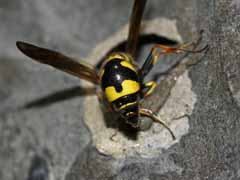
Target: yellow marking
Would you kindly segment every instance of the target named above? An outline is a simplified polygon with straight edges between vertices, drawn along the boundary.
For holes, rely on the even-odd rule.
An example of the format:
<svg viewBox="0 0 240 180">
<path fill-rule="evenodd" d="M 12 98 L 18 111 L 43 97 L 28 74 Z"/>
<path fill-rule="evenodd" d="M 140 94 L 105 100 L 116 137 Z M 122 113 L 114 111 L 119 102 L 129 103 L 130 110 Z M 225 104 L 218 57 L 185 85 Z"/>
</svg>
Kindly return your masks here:
<svg viewBox="0 0 240 180">
<path fill-rule="evenodd" d="M 105 70 L 103 69 L 100 70 L 100 76 L 99 74 L 100 79 L 101 81 L 104 74 Z"/>
<path fill-rule="evenodd" d="M 111 102 L 117 99 L 126 95 L 132 94 L 135 93 L 140 90 L 140 86 L 138 82 L 131 80 L 124 80 L 122 83 L 122 90 L 121 92 L 117 92 L 114 86 L 107 87 L 105 90 L 105 93 L 107 98 L 109 102 Z"/>
<path fill-rule="evenodd" d="M 158 56 L 156 55 L 154 55 L 153 60 L 153 65 L 155 65 L 156 64 L 158 60 Z"/>
<path fill-rule="evenodd" d="M 136 101 L 134 102 L 128 103 L 123 105 L 119 108 L 120 110 L 132 105 L 136 104 L 138 102 Z"/>
<path fill-rule="evenodd" d="M 127 55 L 129 54 L 123 53 L 113 53 L 111 54 L 107 57 L 105 61 L 106 63 L 114 59 L 123 60 L 127 61 L 132 62 L 132 60 L 131 56 Z"/>
<path fill-rule="evenodd" d="M 135 114 L 137 113 L 131 112 L 129 112 L 125 115 L 130 116 Z"/>
<path fill-rule="evenodd" d="M 114 59 L 123 60 L 124 60 L 124 57 L 119 53 L 113 53 L 108 56 L 107 57 L 104 61 L 100 68 L 100 74 L 99 72 L 100 80 L 101 80 L 104 73 L 104 66 L 110 61 Z"/>
<path fill-rule="evenodd" d="M 117 52 L 119 53 L 114 53 L 110 54 L 109 58 L 110 60 L 115 59 L 120 59 L 125 60 L 131 62 L 132 62 L 132 57 L 129 55 L 125 53 Z"/>
<path fill-rule="evenodd" d="M 109 55 L 108 55 L 104 61 L 101 67 L 102 68 L 110 61 L 115 59 L 118 60 L 124 60 L 127 58 L 121 54 L 123 53 L 113 53 Z"/>
<path fill-rule="evenodd" d="M 146 96 L 150 95 L 152 93 L 156 86 L 156 82 L 152 81 L 145 83 L 145 86 L 148 87 L 149 87 L 149 88 L 145 95 Z"/>
<path fill-rule="evenodd" d="M 130 69 L 137 73 L 136 69 L 135 68 L 132 64 L 127 61 L 121 61 L 120 65 L 121 63 L 121 65 Z"/>
<path fill-rule="evenodd" d="M 101 67 L 101 70 L 109 61 L 114 60 L 116 59 L 117 60 L 123 61 L 122 60 L 130 62 L 132 62 L 132 57 L 125 53 L 113 53 L 109 55 L 104 60 L 104 61 Z"/>
<path fill-rule="evenodd" d="M 131 56 L 130 55 L 125 53 L 121 53 L 121 54 L 124 58 L 124 60 L 131 62 L 133 61 Z"/>
<path fill-rule="evenodd" d="M 105 65 L 110 61 L 114 59 L 117 59 L 123 61 L 120 64 L 123 66 L 128 68 L 132 70 L 137 73 L 136 70 L 136 68 L 129 62 L 131 62 L 130 60 L 130 56 L 129 58 L 126 54 L 122 53 L 113 53 L 115 54 L 111 54 L 110 57 L 109 55 L 103 64 L 100 69 L 100 73 L 99 74 L 100 80 L 101 80 L 104 73 L 104 67 L 103 69 L 104 65 Z"/>
<path fill-rule="evenodd" d="M 124 57 L 119 53 L 112 53 L 114 54 L 110 54 L 107 59 L 110 61 L 110 60 L 115 59 L 124 59 Z"/>
<path fill-rule="evenodd" d="M 157 49 L 153 48 L 152 53 L 153 61 L 153 65 L 155 65 L 157 63 L 160 53 L 157 53 Z"/>
</svg>

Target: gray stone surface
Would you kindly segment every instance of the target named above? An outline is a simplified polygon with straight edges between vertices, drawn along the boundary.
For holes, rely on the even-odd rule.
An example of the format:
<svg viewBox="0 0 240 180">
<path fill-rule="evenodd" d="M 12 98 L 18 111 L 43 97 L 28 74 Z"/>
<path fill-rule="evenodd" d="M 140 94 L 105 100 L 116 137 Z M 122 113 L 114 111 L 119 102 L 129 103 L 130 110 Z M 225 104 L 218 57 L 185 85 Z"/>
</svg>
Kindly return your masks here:
<svg viewBox="0 0 240 180">
<path fill-rule="evenodd" d="M 83 91 L 78 85 L 82 82 L 75 78 L 53 69 L 33 62 L 21 54 L 15 47 L 15 40 L 23 40 L 54 49 L 73 56 L 86 58 L 95 46 L 120 29 L 128 22 L 132 2 L 125 0 L 97 0 L 59 1 L 55 0 L 29 1 L 8 0 L 0 2 L 0 103 L 0 179 L 7 180 L 26 180 L 29 176 L 34 177 L 30 170 L 32 165 L 40 169 L 37 173 L 46 173 L 50 179 L 65 179 L 69 180 L 78 179 L 110 179 L 136 179 L 141 180 L 169 179 L 190 180 L 208 179 L 235 180 L 240 179 L 240 143 L 239 74 L 239 57 L 240 27 L 239 0 L 186 0 L 182 1 L 174 0 L 149 0 L 145 18 L 150 19 L 161 16 L 169 19 L 176 20 L 178 30 L 185 41 L 190 41 L 196 37 L 201 29 L 205 30 L 205 41 L 210 45 L 210 49 L 199 64 L 191 68 L 189 73 L 192 81 L 192 89 L 197 98 L 194 108 L 189 121 L 189 133 L 181 138 L 178 143 L 160 152 L 153 157 L 143 157 L 138 154 L 116 158 L 99 153 L 92 143 L 92 134 L 84 122 Z M 41 157 L 49 166 L 45 169 L 41 169 L 45 163 L 41 163 L 38 167 L 33 160 L 37 157 Z M 36 100 L 41 100 L 40 106 L 30 106 L 29 102 L 40 102 Z M 154 97 L 158 97 L 157 91 Z M 27 108 L 22 108 L 28 104 Z"/>
</svg>

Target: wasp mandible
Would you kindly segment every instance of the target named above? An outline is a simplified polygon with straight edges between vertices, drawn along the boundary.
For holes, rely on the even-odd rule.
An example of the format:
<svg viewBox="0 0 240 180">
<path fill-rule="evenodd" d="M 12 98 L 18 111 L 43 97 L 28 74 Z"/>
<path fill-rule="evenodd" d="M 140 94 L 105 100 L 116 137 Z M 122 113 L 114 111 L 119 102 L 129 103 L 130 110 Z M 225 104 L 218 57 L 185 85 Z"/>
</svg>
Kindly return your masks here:
<svg viewBox="0 0 240 180">
<path fill-rule="evenodd" d="M 81 60 L 80 61 L 76 61 L 72 58 L 55 51 L 36 46 L 28 43 L 18 41 L 16 44 L 19 50 L 27 56 L 38 62 L 52 66 L 57 69 L 61 70 L 79 78 L 86 80 L 101 88 L 100 93 L 97 93 L 100 100 L 105 101 L 109 109 L 117 114 L 134 128 L 139 129 L 141 116 L 145 116 L 150 118 L 154 121 L 162 124 L 171 134 L 174 140 L 175 138 L 173 133 L 163 120 L 155 115 L 151 110 L 140 107 L 140 100 L 151 94 L 156 86 L 156 82 L 154 81 L 145 82 L 144 79 L 146 77 L 158 60 L 160 55 L 174 53 L 190 52 L 194 53 L 203 51 L 205 49 L 195 50 L 189 50 L 188 48 L 192 44 L 182 44 L 177 47 L 173 47 L 157 44 L 153 46 L 142 67 L 139 67 L 135 62 L 135 55 L 143 13 L 147 0 L 135 0 L 131 16 L 128 36 L 126 50 L 125 52 L 115 52 L 108 55 L 103 62 L 99 70 L 98 70 L 93 66 Z"/>
</svg>

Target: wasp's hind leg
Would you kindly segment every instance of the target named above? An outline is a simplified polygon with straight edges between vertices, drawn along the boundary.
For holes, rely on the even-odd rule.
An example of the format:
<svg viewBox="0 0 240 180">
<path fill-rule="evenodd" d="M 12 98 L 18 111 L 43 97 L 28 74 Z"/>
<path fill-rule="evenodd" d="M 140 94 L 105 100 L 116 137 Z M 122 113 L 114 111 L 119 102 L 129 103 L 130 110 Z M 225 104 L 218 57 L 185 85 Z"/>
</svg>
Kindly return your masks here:
<svg viewBox="0 0 240 180">
<path fill-rule="evenodd" d="M 160 55 L 167 54 L 175 53 L 176 54 L 185 52 L 188 53 L 199 53 L 208 49 L 208 45 L 200 49 L 195 49 L 195 47 L 197 43 L 192 42 L 190 43 L 186 43 L 182 44 L 177 47 L 173 47 L 159 44 L 155 44 L 152 49 L 140 70 L 140 74 L 142 81 L 143 81 L 145 77 L 151 70 L 158 60 Z M 142 91 L 141 96 L 142 98 L 147 96 L 151 94 L 155 88 L 156 86 L 156 82 L 154 81 L 150 81 L 146 83 L 143 83 L 142 87 Z M 186 64 L 190 66 L 195 63 L 191 63 L 193 64 Z"/>
<path fill-rule="evenodd" d="M 152 120 L 161 124 L 169 131 L 174 141 L 176 138 L 174 134 L 170 128 L 169 128 L 167 124 L 158 117 L 150 110 L 142 108 L 140 108 L 140 115 L 143 116 L 151 118 Z"/>
<path fill-rule="evenodd" d="M 152 48 L 147 58 L 142 66 L 140 70 L 140 74 L 142 78 L 143 79 L 150 71 L 157 62 L 159 58 L 160 55 L 169 54 L 173 54 L 173 53 L 177 54 L 186 52 L 187 53 L 199 53 L 205 51 L 207 48 L 208 50 L 208 45 L 207 45 L 200 49 L 195 49 L 197 43 L 192 42 L 190 43 L 185 43 L 180 45 L 176 47 L 173 47 L 160 44 L 155 44 Z"/>
</svg>

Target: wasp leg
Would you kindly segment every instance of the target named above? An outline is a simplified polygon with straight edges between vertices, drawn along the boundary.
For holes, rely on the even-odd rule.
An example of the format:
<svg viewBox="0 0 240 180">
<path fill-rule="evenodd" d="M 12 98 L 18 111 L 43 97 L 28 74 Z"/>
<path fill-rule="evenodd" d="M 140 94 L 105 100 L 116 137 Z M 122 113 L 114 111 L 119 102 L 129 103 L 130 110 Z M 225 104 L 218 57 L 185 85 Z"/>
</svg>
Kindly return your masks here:
<svg viewBox="0 0 240 180">
<path fill-rule="evenodd" d="M 161 124 L 169 131 L 174 141 L 176 138 L 174 134 L 171 129 L 167 126 L 167 124 L 158 117 L 150 110 L 142 108 L 140 108 L 140 115 L 143 116 L 151 118 L 152 120 Z"/>
<path fill-rule="evenodd" d="M 153 53 L 155 53 L 155 56 L 158 56 L 162 54 L 175 53 L 180 53 L 187 52 L 194 53 L 198 53 L 202 52 L 208 48 L 208 45 L 204 46 L 203 48 L 195 50 L 197 49 L 193 48 L 196 46 L 196 43 L 192 42 L 190 43 L 186 43 L 182 44 L 177 47 L 173 47 L 159 44 L 155 44 L 153 48 Z M 156 52 L 159 47 L 162 51 L 160 52 Z M 188 47 L 193 47 L 191 48 Z"/>
<path fill-rule="evenodd" d="M 208 45 L 200 49 L 195 50 L 196 43 L 192 42 L 193 43 L 186 43 L 182 44 L 177 47 L 173 47 L 159 44 L 155 44 L 152 48 L 148 56 L 140 70 L 140 72 L 142 79 L 146 76 L 157 62 L 158 60 L 160 55 L 167 54 L 175 53 L 176 54 L 185 52 L 190 53 L 199 53 L 207 49 L 208 47 Z M 193 48 L 190 48 L 191 47 Z"/>
<path fill-rule="evenodd" d="M 156 87 L 157 83 L 154 81 L 150 81 L 148 82 L 143 84 L 141 95 L 142 99 L 143 98 L 150 95 L 152 93 Z"/>
</svg>

